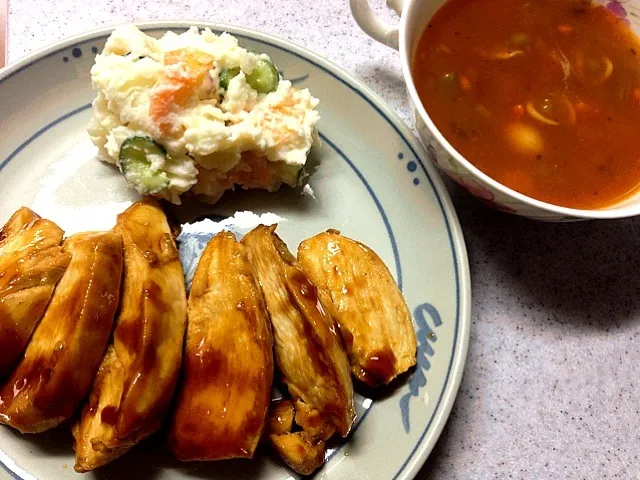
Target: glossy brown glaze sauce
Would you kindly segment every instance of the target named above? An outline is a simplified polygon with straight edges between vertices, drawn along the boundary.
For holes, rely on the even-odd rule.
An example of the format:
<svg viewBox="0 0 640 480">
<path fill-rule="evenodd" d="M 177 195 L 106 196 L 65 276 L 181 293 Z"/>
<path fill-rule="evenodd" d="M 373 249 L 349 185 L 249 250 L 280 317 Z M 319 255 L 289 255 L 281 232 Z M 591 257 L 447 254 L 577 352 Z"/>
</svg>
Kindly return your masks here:
<svg viewBox="0 0 640 480">
<path fill-rule="evenodd" d="M 125 246 L 125 276 L 124 293 L 138 304 L 124 306 L 114 334 L 115 341 L 120 343 L 133 357 L 132 364 L 128 366 L 127 376 L 124 382 L 119 417 L 116 426 L 116 435 L 120 438 L 144 436 L 158 428 L 169 405 L 177 380 L 177 374 L 158 380 L 157 386 L 149 383 L 156 375 L 161 362 L 168 360 L 158 358 L 158 346 L 168 344 L 164 336 L 176 326 L 168 327 L 165 315 L 175 316 L 175 306 L 167 304 L 164 288 L 153 280 L 153 275 L 158 275 L 161 269 L 165 275 L 172 275 L 171 263 L 179 264 L 178 255 L 163 212 L 155 201 L 145 200 L 134 205 L 118 216 L 116 230 L 123 235 Z M 129 272 L 128 268 L 135 268 L 136 272 Z M 159 390 L 152 394 L 149 389 Z"/>
<path fill-rule="evenodd" d="M 116 407 L 111 405 L 106 405 L 100 413 L 100 421 L 110 426 L 114 426 L 117 424 L 119 417 L 119 411 Z"/>
<path fill-rule="evenodd" d="M 195 275 L 189 300 L 189 308 L 192 315 L 188 329 L 183 371 L 184 379 L 178 402 L 170 439 L 171 446 L 178 458 L 190 460 L 199 459 L 248 458 L 252 456 L 263 428 L 270 400 L 273 362 L 271 337 L 268 330 L 267 315 L 257 283 L 246 255 L 246 248 L 229 233 L 221 233 L 214 238 L 204 252 Z M 225 256 L 229 261 L 220 265 L 218 256 Z M 214 276 L 219 284 L 212 286 L 208 283 Z M 209 328 L 206 321 L 221 322 Z M 246 389 L 244 398 L 238 399 L 237 394 Z M 239 361 L 241 355 L 246 355 L 248 363 Z M 212 336 L 211 328 L 215 328 L 216 335 Z M 217 303 L 230 301 L 231 305 Z"/>
<path fill-rule="evenodd" d="M 320 376 L 325 380 L 334 384 L 335 401 L 325 405 L 321 412 L 331 418 L 338 430 L 344 433 L 344 410 L 348 404 L 348 400 L 345 396 L 340 385 L 339 374 L 327 349 L 334 343 L 335 348 L 341 348 L 340 339 L 332 328 L 333 320 L 323 307 L 318 297 L 317 288 L 298 267 L 290 266 L 286 275 L 286 286 L 292 305 L 297 306 L 304 311 L 301 315 L 304 338 L 307 343 L 306 353 Z M 331 336 L 328 338 L 321 338 L 325 334 Z"/>
<path fill-rule="evenodd" d="M 257 410 L 237 410 L 227 402 L 202 404 L 202 397 L 198 398 L 198 403 L 191 406 L 189 412 L 182 411 L 173 443 L 178 458 L 196 459 L 250 457 L 249 449 L 253 449 L 254 443 L 263 427 L 263 422 L 268 404 L 268 396 L 262 399 L 255 398 Z M 197 399 L 198 392 L 215 386 L 223 391 L 227 388 L 236 388 L 240 385 L 249 389 L 256 385 L 264 384 L 264 369 L 253 372 L 243 369 L 237 369 L 224 352 L 209 345 L 202 346 L 186 356 L 184 370 L 184 383 L 186 387 L 181 396 L 181 403 L 189 405 L 191 394 Z M 241 419 L 235 417 L 242 414 Z M 226 416 L 231 417 L 225 422 Z"/>
<path fill-rule="evenodd" d="M 112 236 L 102 239 L 101 235 L 81 234 L 65 241 L 63 251 L 72 256 L 72 261 L 50 304 L 49 309 L 35 331 L 24 356 L 2 391 L 2 406 L 15 421 L 14 426 L 24 431 L 35 431 L 70 417 L 89 389 L 108 339 L 118 299 L 119 282 L 122 269 L 122 245 Z M 112 278 L 110 273 L 115 273 L 116 279 Z"/>
<path fill-rule="evenodd" d="M 395 375 L 395 368 L 396 358 L 393 352 L 388 348 L 377 351 L 369 355 L 363 365 L 362 376 L 361 380 L 369 385 L 374 386 L 381 384 L 388 383 Z"/>
</svg>

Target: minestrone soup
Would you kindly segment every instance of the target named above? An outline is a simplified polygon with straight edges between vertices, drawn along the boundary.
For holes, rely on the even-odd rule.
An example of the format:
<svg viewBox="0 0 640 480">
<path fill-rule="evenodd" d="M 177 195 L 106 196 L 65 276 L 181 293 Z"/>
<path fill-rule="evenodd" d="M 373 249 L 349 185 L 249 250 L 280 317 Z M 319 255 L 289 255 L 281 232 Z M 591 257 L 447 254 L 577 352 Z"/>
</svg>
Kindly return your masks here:
<svg viewBox="0 0 640 480">
<path fill-rule="evenodd" d="M 478 168 L 498 181 L 521 193 L 552 204 L 581 209 L 598 209 L 618 203 L 640 189 L 640 43 L 627 25 L 603 7 L 580 0 L 449 0 L 432 18 L 417 45 L 413 62 L 413 74 L 418 93 L 429 116 L 453 147 Z"/>
</svg>

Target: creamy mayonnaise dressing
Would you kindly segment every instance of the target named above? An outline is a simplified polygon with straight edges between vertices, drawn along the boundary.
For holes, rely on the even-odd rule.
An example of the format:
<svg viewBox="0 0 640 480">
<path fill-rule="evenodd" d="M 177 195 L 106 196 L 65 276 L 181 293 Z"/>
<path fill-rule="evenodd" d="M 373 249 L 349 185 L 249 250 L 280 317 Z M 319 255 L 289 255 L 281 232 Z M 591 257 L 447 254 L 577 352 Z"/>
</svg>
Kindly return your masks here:
<svg viewBox="0 0 640 480">
<path fill-rule="evenodd" d="M 217 35 L 206 29 L 201 31 L 193 27 L 183 34 L 168 33 L 156 40 L 130 25 L 116 28 L 107 41 L 104 50 L 98 55 L 91 71 L 93 87 L 97 92 L 88 131 L 92 141 L 99 148 L 99 159 L 118 165 L 121 145 L 128 138 L 139 136 L 151 138 L 167 151 L 166 159 L 153 158 L 152 171 L 164 171 L 169 178 L 169 187 L 157 195 L 176 203 L 180 203 L 180 194 L 192 189 L 195 193 L 204 194 L 214 201 L 227 189 L 251 175 L 252 165 L 243 163 L 243 152 L 267 159 L 268 176 L 251 178 L 247 188 L 277 189 L 281 183 L 296 185 L 297 173 L 305 163 L 309 150 L 317 138 L 318 102 L 307 89 L 295 89 L 288 80 L 280 80 L 276 90 L 266 94 L 257 92 L 246 81 L 260 58 L 269 59 L 266 55 L 253 53 L 239 46 L 237 39 L 226 33 Z M 188 61 L 167 64 L 167 52 L 172 55 L 179 51 L 195 52 L 212 63 L 206 64 L 207 74 L 196 77 Z M 229 80 L 228 89 L 221 89 L 218 78 L 222 69 L 240 67 L 240 73 Z M 150 109 L 161 112 L 164 125 L 150 113 Z M 241 171 L 244 177 L 238 177 L 237 171 Z"/>
</svg>

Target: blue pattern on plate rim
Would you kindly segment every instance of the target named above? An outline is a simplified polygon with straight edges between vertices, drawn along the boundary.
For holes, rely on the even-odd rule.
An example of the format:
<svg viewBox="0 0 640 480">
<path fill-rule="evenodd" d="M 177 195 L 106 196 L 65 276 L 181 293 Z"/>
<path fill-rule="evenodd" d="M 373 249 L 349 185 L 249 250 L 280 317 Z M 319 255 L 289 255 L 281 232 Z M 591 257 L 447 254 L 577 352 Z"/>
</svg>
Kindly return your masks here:
<svg viewBox="0 0 640 480">
<path fill-rule="evenodd" d="M 434 327 L 439 327 L 442 323 L 441 317 L 437 310 L 432 304 L 425 303 L 418 306 L 414 311 L 414 318 L 418 327 L 416 333 L 418 345 L 415 371 L 413 372 L 409 381 L 409 392 L 402 396 L 399 402 L 400 406 L 403 424 L 406 433 L 410 433 L 409 403 L 412 397 L 418 397 L 420 388 L 426 386 L 427 382 L 426 373 L 430 368 L 431 364 L 427 356 L 434 356 L 435 352 L 434 348 L 431 343 L 437 342 L 437 337 L 434 331 L 429 325 L 425 317 L 425 313 L 431 317 Z"/>
<path fill-rule="evenodd" d="M 454 349 L 450 357 L 443 387 L 440 391 L 434 411 L 416 444 L 393 478 L 393 480 L 399 477 L 415 454 L 429 430 L 443 396 L 447 388 L 456 351 L 460 317 L 460 282 L 458 269 L 459 265 L 450 222 L 446 214 L 444 205 L 434 183 L 422 161 L 417 155 L 413 147 L 392 119 L 363 92 L 318 62 L 286 47 L 262 39 L 239 33 L 234 33 L 235 36 L 266 45 L 286 52 L 314 66 L 348 87 L 365 101 L 382 117 L 404 142 L 415 156 L 434 194 L 443 217 L 451 250 L 456 289 L 456 305 L 455 322 L 453 343 Z M 433 348 L 425 341 L 421 341 L 419 336 L 418 365 L 409 382 L 410 388 L 409 396 L 406 401 L 406 414 L 408 419 L 408 405 L 413 391 L 418 391 L 423 381 L 426 386 L 426 379 L 423 370 L 428 370 L 430 364 L 422 352 L 432 352 Z M 55 120 L 32 135 L 3 161 L 0 164 L 0 170 L 28 144 L 49 128 L 80 111 L 84 110 L 91 105 L 85 105 L 70 112 Z M 24 65 L 17 69 L 0 81 L 6 80 L 40 61 L 62 52 L 71 47 L 67 47 L 51 52 Z M 424 304 L 415 309 L 419 327 L 423 324 L 429 336 L 429 328 L 423 318 L 418 320 L 417 311 L 423 312 L 421 307 L 431 304 Z M 81 45 L 106 39 L 108 35 L 82 41 L 74 45 L 74 49 Z M 8 465 L 0 461 L 0 465 L 14 478 L 21 479 Z M 166 31 L 164 27 L 145 27 L 143 31 Z M 421 181 L 416 177 L 413 181 L 414 185 L 418 185 Z M 361 420 L 368 414 L 371 409 L 367 409 Z M 400 153 L 398 157 L 401 161 L 404 155 Z M 68 57 L 63 57 L 64 62 L 69 61 Z M 80 49 L 80 55 L 74 55 L 77 59 L 82 53 Z M 435 312 L 439 321 L 441 316 Z M 302 81 L 307 78 L 298 77 Z M 179 26 L 173 30 L 180 30 Z"/>
<path fill-rule="evenodd" d="M 410 173 L 414 173 L 417 169 L 417 164 L 414 160 L 410 160 L 407 164 L 407 169 Z M 418 186 L 420 184 L 420 180 L 418 177 L 414 177 L 412 182 L 414 186 Z M 403 160 L 404 158 L 404 153 L 400 151 L 397 155 L 398 160 Z"/>
</svg>

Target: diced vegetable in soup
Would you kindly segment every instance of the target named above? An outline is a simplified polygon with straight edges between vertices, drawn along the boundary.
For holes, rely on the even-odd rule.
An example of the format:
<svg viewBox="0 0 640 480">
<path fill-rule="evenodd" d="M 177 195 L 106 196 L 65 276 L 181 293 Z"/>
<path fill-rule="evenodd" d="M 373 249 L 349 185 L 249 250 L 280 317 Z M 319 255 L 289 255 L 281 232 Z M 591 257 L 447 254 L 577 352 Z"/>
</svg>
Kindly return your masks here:
<svg viewBox="0 0 640 480">
<path fill-rule="evenodd" d="M 581 0 L 449 0 L 434 16 L 422 35 L 414 55 L 413 74 L 418 93 L 429 116 L 453 147 L 485 173 L 511 188 L 539 200 L 567 207 L 586 209 L 598 209 L 618 203 L 638 191 L 640 184 L 640 42 L 625 23 L 604 8 Z"/>
</svg>

